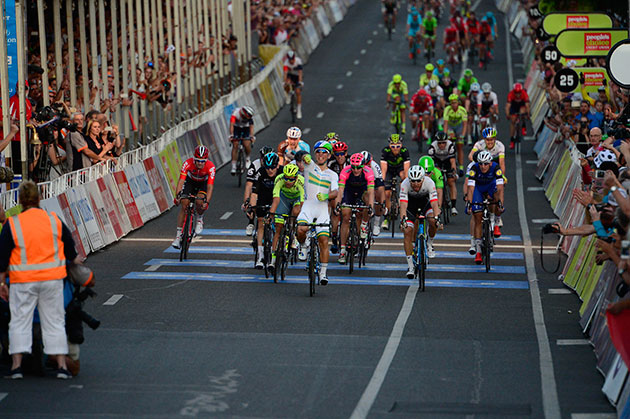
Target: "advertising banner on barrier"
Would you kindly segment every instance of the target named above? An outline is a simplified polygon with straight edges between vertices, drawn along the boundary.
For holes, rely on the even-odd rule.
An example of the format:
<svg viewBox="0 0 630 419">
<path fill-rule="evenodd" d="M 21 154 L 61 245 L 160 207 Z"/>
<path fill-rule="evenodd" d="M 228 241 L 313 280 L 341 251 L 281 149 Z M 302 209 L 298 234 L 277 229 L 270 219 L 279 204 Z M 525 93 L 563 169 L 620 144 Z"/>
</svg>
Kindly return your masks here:
<svg viewBox="0 0 630 419">
<path fill-rule="evenodd" d="M 617 353 L 610 369 L 607 375 L 602 391 L 613 405 L 616 405 L 624 383 L 628 373 L 628 369 L 621 356 Z"/>
<path fill-rule="evenodd" d="M 259 90 L 262 94 L 263 100 L 265 104 L 268 114 L 275 114 L 279 108 L 278 104 L 276 102 L 272 92 L 271 85 L 268 79 L 266 79 L 258 86 Z"/>
<path fill-rule="evenodd" d="M 135 165 L 127 166 L 124 170 L 134 198 L 138 207 L 141 218 L 144 223 L 153 218 L 159 216 L 160 212 L 157 204 L 153 195 L 151 187 L 148 182 L 146 173 L 144 171 L 144 166 L 140 163 L 133 164 Z"/>
<path fill-rule="evenodd" d="M 144 168 L 146 173 L 156 202 L 160 213 L 162 213 L 170 207 L 166 198 L 163 184 L 160 178 L 160 174 L 157 169 L 153 158 L 148 158 L 143 161 Z"/>
<path fill-rule="evenodd" d="M 96 182 L 97 187 L 103 203 L 103 207 L 111 224 L 117 240 L 126 234 L 121 219 L 121 215 L 114 199 L 103 178 L 99 178 Z"/>
<path fill-rule="evenodd" d="M 133 229 L 136 229 L 144 225 L 139 211 L 128 183 L 127 177 L 124 171 L 113 172 L 114 179 L 117 185 L 117 187 L 123 201 L 125 208 Z"/>
<path fill-rule="evenodd" d="M 318 23 L 324 37 L 328 36 L 331 30 L 331 26 L 328 20 L 328 18 L 325 11 L 324 5 L 323 4 L 318 7 L 316 15 Z"/>
<path fill-rule="evenodd" d="M 39 206 L 49 212 L 55 213 L 66 226 L 71 233 L 75 244 L 75 249 L 81 258 L 85 258 L 86 254 L 80 238 L 77 232 L 76 225 L 68 206 L 64 194 L 65 208 L 63 208 L 58 196 L 49 198 L 41 201 Z"/>
<path fill-rule="evenodd" d="M 103 193 L 109 192 L 115 206 L 124 235 L 128 234 L 133 228 L 127 212 L 125 206 L 124 202 L 120 193 L 116 182 L 112 174 L 108 174 L 100 179 L 99 179 L 106 189 L 101 189 Z M 100 183 L 98 188 L 101 188 Z"/>
<path fill-rule="evenodd" d="M 332 2 L 327 3 L 331 11 L 334 18 L 334 22 L 335 24 L 339 22 L 344 18 L 340 9 L 340 5 L 335 1 L 330 1 Z"/>
<path fill-rule="evenodd" d="M 628 31 L 624 29 L 566 29 L 557 34 L 556 40 L 556 47 L 563 56 L 568 57 L 605 57 L 613 46 L 618 42 L 628 37 Z"/>
<path fill-rule="evenodd" d="M 67 195 L 71 208 L 74 206 L 76 208 L 86 230 L 89 244 L 91 251 L 94 251 L 104 247 L 105 244 L 100 232 L 100 228 L 90 204 L 87 193 L 83 184 L 67 191 Z"/>
<path fill-rule="evenodd" d="M 119 238 L 113 228 L 112 221 L 109 217 L 98 186 L 95 180 L 84 185 L 85 190 L 93 212 L 98 225 L 105 245 L 111 244 Z"/>
<path fill-rule="evenodd" d="M 556 12 L 545 15 L 542 24 L 546 33 L 552 36 L 557 34 L 565 29 L 609 28 L 612 28 L 612 19 L 608 15 L 603 13 L 573 12 Z"/>
<path fill-rule="evenodd" d="M 86 249 L 84 245 L 87 241 L 87 234 L 81 223 L 76 220 L 72 212 L 67 198 L 65 192 L 56 197 L 59 203 L 66 224 L 72 234 L 75 244 L 75 248 L 78 254 L 84 259 L 87 255 Z"/>
<path fill-rule="evenodd" d="M 172 142 L 171 144 L 167 145 L 165 149 L 158 154 L 162 163 L 163 168 L 170 186 L 172 194 L 174 195 L 177 184 L 177 179 L 178 179 L 182 163 L 179 154 L 176 143 Z"/>
<path fill-rule="evenodd" d="M 174 196 L 171 192 L 168 183 L 167 179 L 162 166 L 160 160 L 158 156 L 154 156 L 152 157 L 157 173 L 159 174 L 158 179 L 161 183 L 163 192 L 165 197 L 168 208 L 169 208 L 174 204 L 172 204 Z"/>
<path fill-rule="evenodd" d="M 581 85 L 580 92 L 588 94 L 591 99 L 596 100 L 598 99 L 598 89 L 601 87 L 610 85 L 610 79 L 605 68 L 597 67 L 582 67 L 580 68 L 574 68 L 580 77 L 584 76 L 584 83 Z"/>
<path fill-rule="evenodd" d="M 306 19 L 303 23 L 303 29 L 304 29 L 303 33 L 305 34 L 308 41 L 311 47 L 311 49 L 315 49 L 318 45 L 320 41 L 317 31 L 311 19 Z"/>
</svg>

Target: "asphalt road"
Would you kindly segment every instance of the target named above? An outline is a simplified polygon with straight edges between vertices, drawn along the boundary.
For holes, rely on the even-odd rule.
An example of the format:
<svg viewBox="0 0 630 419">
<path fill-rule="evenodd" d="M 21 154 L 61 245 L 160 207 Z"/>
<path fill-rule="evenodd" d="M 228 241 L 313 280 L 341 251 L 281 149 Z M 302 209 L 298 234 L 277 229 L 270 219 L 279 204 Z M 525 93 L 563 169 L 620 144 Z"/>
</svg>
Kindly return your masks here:
<svg viewBox="0 0 630 419">
<path fill-rule="evenodd" d="M 511 151 L 507 158 L 507 186 L 503 234 L 493 260 L 496 271 L 483 273 L 468 254 L 468 218 L 460 214 L 436 240 L 437 259 L 431 260 L 426 292 L 415 295 L 405 277 L 402 241 L 382 234 L 368 257 L 368 266 L 351 275 L 332 258 L 329 284 L 310 299 L 304 270 L 290 268 L 288 283 L 274 284 L 254 270 L 249 242 L 242 232 L 246 222 L 239 209 L 242 192 L 226 169 L 219 170 L 203 236 L 195 242 L 188 263 L 179 263 L 169 246 L 175 232 L 175 209 L 88 259 L 98 278 L 97 295 L 85 308 L 103 322 L 97 331 L 86 330 L 86 341 L 81 348 L 81 374 L 68 382 L 30 376 L 19 382 L 0 380 L 0 417 L 175 417 L 179 416 L 348 418 L 367 399 L 370 417 L 544 417 L 540 359 L 529 278 L 537 282 L 553 364 L 554 383 L 560 415 L 614 412 L 600 390 L 604 379 L 594 370 L 595 358 L 589 345 L 557 345 L 557 339 L 583 339 L 578 323 L 579 301 L 574 294 L 550 294 L 549 289 L 563 288 L 560 282 L 539 268 L 538 253 L 534 253 L 536 269 L 527 275 L 521 219 L 525 219 L 536 243 L 541 225 L 529 221 L 554 217 L 541 191 L 530 191 L 517 198 L 515 158 Z M 414 66 L 407 57 L 402 13 L 392 42 L 383 31 L 378 3 L 360 0 L 310 58 L 305 70 L 304 118 L 299 125 L 311 145 L 328 131 L 336 131 L 356 151 L 367 149 L 378 157 L 390 131 L 385 104 L 385 89 L 393 73 L 399 72 L 414 90 L 424 63 Z M 495 60 L 487 71 L 475 70 L 481 82 L 491 81 L 503 107 L 509 86 L 503 17 L 489 0 L 482 0 L 477 11 L 493 10 L 499 19 L 500 37 L 494 50 Z M 258 136 L 257 146 L 278 144 L 291 124 L 287 107 Z M 540 186 L 533 176 L 533 142 L 524 143 L 522 155 L 524 188 Z M 514 78 L 524 78 L 520 57 L 513 40 Z M 508 141 L 505 117 L 499 123 L 500 140 Z M 526 213 L 518 213 L 518 199 L 525 200 Z M 384 379 L 374 388 L 373 377 Z M 458 76 L 462 68 L 451 69 Z"/>
</svg>

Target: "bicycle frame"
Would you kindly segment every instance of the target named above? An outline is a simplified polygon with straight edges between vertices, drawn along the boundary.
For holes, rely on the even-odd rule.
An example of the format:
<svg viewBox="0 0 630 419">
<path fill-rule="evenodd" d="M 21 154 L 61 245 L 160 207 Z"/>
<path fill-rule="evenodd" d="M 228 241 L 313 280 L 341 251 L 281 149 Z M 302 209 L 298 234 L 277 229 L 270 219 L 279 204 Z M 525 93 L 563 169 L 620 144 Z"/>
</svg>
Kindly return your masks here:
<svg viewBox="0 0 630 419">
<path fill-rule="evenodd" d="M 346 243 L 347 254 L 349 269 L 349 273 L 352 274 L 354 267 L 354 256 L 360 251 L 361 243 L 360 245 L 361 240 L 359 234 L 357 224 L 357 214 L 370 207 L 369 206 L 363 205 L 344 205 L 340 208 L 347 208 L 351 210 L 350 223 L 349 228 L 348 243 Z"/>
<path fill-rule="evenodd" d="M 180 200 L 188 199 L 188 203 L 185 209 L 185 214 L 184 223 L 182 227 L 182 233 L 180 247 L 180 261 L 186 260 L 189 247 L 195 234 L 194 231 L 197 218 L 197 213 L 195 209 L 196 200 L 205 201 L 205 198 L 200 198 L 195 195 L 189 194 L 191 195 L 181 196 Z"/>
<path fill-rule="evenodd" d="M 402 96 L 399 101 L 393 100 L 389 102 L 394 105 L 390 117 L 390 123 L 395 126 L 396 133 L 400 134 L 402 130 L 402 111 L 401 107 L 402 101 Z"/>
<path fill-rule="evenodd" d="M 471 204 L 474 205 L 482 205 L 482 253 L 485 265 L 486 272 L 489 272 L 491 268 L 491 253 L 493 252 L 494 242 L 494 237 L 492 229 L 492 224 L 490 218 L 490 206 L 498 204 L 498 201 L 490 201 L 486 198 L 481 203 L 477 202 Z"/>
<path fill-rule="evenodd" d="M 418 214 L 416 219 L 417 219 L 418 224 L 413 256 L 415 271 L 414 269 L 415 276 L 419 281 L 419 287 L 420 291 L 425 291 L 425 276 L 428 257 L 427 250 L 427 236 L 428 232 L 426 216 Z"/>
<path fill-rule="evenodd" d="M 317 227 L 323 227 L 327 226 L 330 227 L 330 224 L 316 223 L 317 219 L 313 219 L 313 223 L 307 224 L 309 226 L 310 238 L 310 247 L 307 262 L 307 268 L 309 280 L 309 291 L 311 298 L 315 293 L 315 284 L 319 285 L 319 275 L 321 267 L 319 245 L 317 237 Z"/>
</svg>

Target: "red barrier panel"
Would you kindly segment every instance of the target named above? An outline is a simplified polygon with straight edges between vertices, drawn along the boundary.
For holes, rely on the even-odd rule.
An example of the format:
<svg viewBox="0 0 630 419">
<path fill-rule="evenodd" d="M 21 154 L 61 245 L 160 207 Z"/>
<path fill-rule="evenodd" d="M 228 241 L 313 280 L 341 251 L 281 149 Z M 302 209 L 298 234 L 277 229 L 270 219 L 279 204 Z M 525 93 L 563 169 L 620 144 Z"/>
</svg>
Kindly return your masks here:
<svg viewBox="0 0 630 419">
<path fill-rule="evenodd" d="M 113 172 L 114 178 L 123 201 L 130 221 L 134 230 L 144 225 L 128 183 L 128 181 L 124 171 Z"/>
</svg>

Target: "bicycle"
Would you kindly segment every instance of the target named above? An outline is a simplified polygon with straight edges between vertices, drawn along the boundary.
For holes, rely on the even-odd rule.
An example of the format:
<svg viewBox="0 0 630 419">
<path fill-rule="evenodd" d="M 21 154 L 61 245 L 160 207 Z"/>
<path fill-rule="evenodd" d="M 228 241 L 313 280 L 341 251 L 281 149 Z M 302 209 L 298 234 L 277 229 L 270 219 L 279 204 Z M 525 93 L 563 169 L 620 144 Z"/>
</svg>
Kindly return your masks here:
<svg viewBox="0 0 630 419">
<path fill-rule="evenodd" d="M 290 99 L 289 102 L 290 106 L 289 108 L 291 116 L 291 119 L 292 123 L 295 123 L 297 119 L 297 96 L 295 92 L 294 84 L 291 82 L 289 82 L 289 95 Z"/>
<path fill-rule="evenodd" d="M 348 208 L 351 210 L 351 214 L 349 228 L 348 242 L 346 245 L 348 265 L 349 267 L 349 273 L 352 274 L 354 269 L 354 260 L 356 256 L 360 256 L 362 246 L 360 236 L 357 224 L 357 214 L 370 207 L 368 206 L 360 204 L 350 205 L 343 204 L 340 208 Z M 362 265 L 359 261 L 359 267 Z"/>
<path fill-rule="evenodd" d="M 310 228 L 310 247 L 307 262 L 307 269 L 309 281 L 309 291 L 311 298 L 315 293 L 315 284 L 319 285 L 319 275 L 321 267 L 319 246 L 317 238 L 317 227 L 330 227 L 329 223 L 324 224 L 320 223 L 321 224 L 316 223 L 317 219 L 315 217 L 312 223 L 307 224 Z"/>
<path fill-rule="evenodd" d="M 359 246 L 358 267 L 360 268 L 366 265 L 367 254 L 373 242 L 373 236 L 372 227 L 373 229 L 372 217 L 370 217 L 367 226 L 367 234 L 366 238 L 361 238 L 359 241 Z"/>
<path fill-rule="evenodd" d="M 206 198 L 200 198 L 192 194 L 184 195 L 179 197 L 180 201 L 184 199 L 188 200 L 188 204 L 185 209 L 185 215 L 180 245 L 180 256 L 179 258 L 180 262 L 186 259 L 191 242 L 195 235 L 195 227 L 197 220 L 197 213 L 195 210 L 195 203 L 199 200 L 205 202 Z"/>
<path fill-rule="evenodd" d="M 399 215 L 399 204 L 398 200 L 399 192 L 398 178 L 394 177 L 391 181 L 392 187 L 391 203 L 389 211 L 386 216 L 391 230 L 392 239 L 394 237 L 395 231 L 394 224 L 397 220 Z"/>
<path fill-rule="evenodd" d="M 492 223 L 490 219 L 490 206 L 498 204 L 498 201 L 490 201 L 486 198 L 484 198 L 483 202 L 472 203 L 472 205 L 482 205 L 482 255 L 485 265 L 486 272 L 489 272 L 491 268 L 491 255 L 495 243 Z"/>
<path fill-rule="evenodd" d="M 270 272 L 271 250 L 272 241 L 275 227 L 272 223 L 266 221 L 263 230 L 263 260 L 265 277 L 269 279 Z M 251 244 L 254 250 L 254 268 L 258 257 L 258 243 L 257 239 L 258 229 L 258 218 L 254 214 L 255 222 L 255 226 Z M 252 211 L 259 209 L 263 211 L 268 211 L 271 205 L 262 205 L 260 206 L 251 206 L 247 208 Z"/>
<path fill-rule="evenodd" d="M 526 121 L 527 117 L 519 112 L 516 114 L 515 129 L 515 138 L 514 145 L 515 145 L 514 149 L 516 154 L 520 154 L 521 150 L 521 143 L 523 140 L 524 135 L 523 132 L 526 128 Z"/>
<path fill-rule="evenodd" d="M 394 27 L 393 22 L 393 15 L 391 14 L 387 14 L 386 21 L 386 28 L 388 36 L 388 40 L 391 40 L 392 38 L 392 31 Z"/>
<path fill-rule="evenodd" d="M 388 103 L 393 104 L 393 108 L 391 112 L 390 118 L 390 122 L 394 127 L 396 133 L 401 134 L 402 132 L 402 114 L 403 110 L 401 108 L 402 103 L 400 95 L 394 95 L 392 100 Z"/>
<path fill-rule="evenodd" d="M 427 218 L 436 218 L 434 217 L 425 217 L 419 208 L 416 219 L 420 222 L 418 224 L 418 229 L 414 245 L 412 256 L 413 256 L 414 270 L 414 278 L 419 280 L 419 290 L 423 292 L 425 291 L 425 282 L 426 270 L 428 262 L 427 235 L 428 231 L 427 224 Z"/>
<path fill-rule="evenodd" d="M 445 169 L 440 169 L 444 184 L 442 202 L 441 210 L 442 222 L 446 226 L 450 221 L 451 211 L 452 205 L 450 197 L 451 197 L 450 192 L 450 188 L 447 181 L 448 179 L 447 174 L 448 176 L 448 171 L 444 170 Z"/>
<path fill-rule="evenodd" d="M 245 159 L 245 155 L 243 143 L 243 140 L 249 140 L 251 139 L 252 138 L 249 136 L 238 138 L 238 153 L 236 163 L 237 163 L 235 176 L 237 177 L 238 187 L 241 187 L 242 183 L 242 176 L 247 170 Z"/>
<path fill-rule="evenodd" d="M 413 36 L 415 37 L 412 37 L 412 41 L 411 46 L 410 53 L 413 64 L 416 65 L 417 63 L 417 58 L 419 54 L 420 44 L 420 43 L 417 36 Z"/>
<path fill-rule="evenodd" d="M 296 259 L 297 251 L 292 246 L 295 240 L 295 221 L 297 217 L 295 216 L 284 214 L 269 214 L 272 215 L 280 215 L 285 221 L 281 230 L 276 250 L 276 257 L 274 271 L 274 282 L 277 283 L 279 276 L 282 281 L 285 281 L 286 270 L 289 262 L 294 263 Z"/>
</svg>

